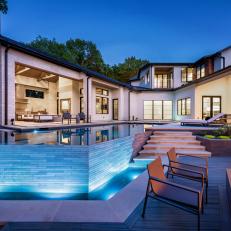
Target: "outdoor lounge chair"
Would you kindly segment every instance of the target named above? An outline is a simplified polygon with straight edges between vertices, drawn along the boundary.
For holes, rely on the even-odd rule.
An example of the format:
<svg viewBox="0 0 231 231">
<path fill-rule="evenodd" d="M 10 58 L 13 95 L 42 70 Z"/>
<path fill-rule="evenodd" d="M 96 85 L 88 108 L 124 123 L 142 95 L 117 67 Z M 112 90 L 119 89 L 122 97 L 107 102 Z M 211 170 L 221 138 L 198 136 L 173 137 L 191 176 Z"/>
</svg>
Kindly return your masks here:
<svg viewBox="0 0 231 231">
<path fill-rule="evenodd" d="M 208 161 L 207 157 L 206 159 L 202 157 L 194 156 L 186 154 L 185 155 L 181 154 L 181 156 L 186 156 L 192 158 L 200 159 L 204 161 L 205 161 L 205 165 L 203 166 L 194 165 L 181 162 L 177 160 L 177 154 L 174 147 L 167 152 L 167 154 L 169 161 L 169 165 L 171 166 L 168 170 L 167 175 L 178 176 L 184 177 L 186 178 L 193 179 L 199 181 L 203 180 L 202 179 L 201 175 L 196 174 L 192 172 L 186 171 L 184 170 L 189 170 L 193 171 L 200 172 L 203 174 L 204 183 L 206 184 L 206 204 L 208 201 Z M 178 169 L 170 168 L 172 167 L 177 167 Z"/>
<path fill-rule="evenodd" d="M 204 182 L 202 179 L 202 183 L 200 189 L 197 189 L 180 184 L 172 182 L 165 176 L 164 171 L 164 167 L 170 167 L 169 165 L 162 165 L 161 159 L 159 156 L 157 159 L 150 163 L 147 167 L 148 172 L 149 176 L 144 204 L 143 208 L 142 217 L 144 217 L 147 203 L 148 196 L 155 199 L 186 211 L 197 215 L 198 219 L 198 230 L 200 227 L 200 216 L 203 212 L 203 196 Z M 199 175 L 203 178 L 203 174 L 195 172 L 195 174 Z M 173 169 L 179 169 L 176 167 L 171 167 Z M 184 170 L 193 173 L 194 171 Z"/>
<path fill-rule="evenodd" d="M 209 124 L 210 124 L 216 120 L 219 119 L 224 116 L 224 113 L 220 113 L 216 115 L 207 120 L 193 119 L 189 119 L 181 120 L 180 122 L 182 126 L 185 125 L 196 125 L 209 126 Z"/>
</svg>

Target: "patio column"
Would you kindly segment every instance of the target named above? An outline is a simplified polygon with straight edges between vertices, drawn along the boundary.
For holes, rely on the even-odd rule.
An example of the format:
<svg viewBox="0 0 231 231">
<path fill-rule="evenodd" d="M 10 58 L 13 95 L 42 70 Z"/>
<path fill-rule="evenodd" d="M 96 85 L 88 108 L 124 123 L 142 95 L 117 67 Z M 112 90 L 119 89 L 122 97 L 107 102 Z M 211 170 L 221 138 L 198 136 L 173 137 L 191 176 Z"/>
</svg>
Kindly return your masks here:
<svg viewBox="0 0 231 231">
<path fill-rule="evenodd" d="M 9 95 L 8 96 L 7 99 L 8 115 L 7 122 L 9 126 L 11 123 L 11 119 L 15 119 L 15 62 L 14 58 L 9 49 L 8 54 L 8 68 L 7 73 L 8 71 L 7 79 L 8 77 L 7 85 L 7 89 L 5 89 L 5 94 Z"/>
<path fill-rule="evenodd" d="M 91 78 L 87 76 L 84 78 L 83 79 L 83 88 L 84 104 L 84 112 L 86 116 L 87 120 L 87 122 L 90 122 L 91 121 L 92 109 L 92 78 Z"/>
</svg>

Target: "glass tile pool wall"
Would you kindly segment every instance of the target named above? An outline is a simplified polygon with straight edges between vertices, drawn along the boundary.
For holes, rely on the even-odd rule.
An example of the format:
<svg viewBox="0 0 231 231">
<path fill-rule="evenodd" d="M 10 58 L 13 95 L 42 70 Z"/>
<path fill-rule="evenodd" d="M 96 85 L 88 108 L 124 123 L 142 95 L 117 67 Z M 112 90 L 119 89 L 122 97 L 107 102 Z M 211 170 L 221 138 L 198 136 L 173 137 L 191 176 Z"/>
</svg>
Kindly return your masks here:
<svg viewBox="0 0 231 231">
<path fill-rule="evenodd" d="M 129 163 L 133 149 L 132 145 L 136 133 L 144 131 L 144 125 L 125 125 L 95 127 L 80 129 L 62 130 L 40 131 L 35 131 L 23 133 L 9 132 L 1 132 L 2 145 L 0 145 L 0 199 L 102 199 L 108 199 L 138 175 L 144 171 L 145 167 L 141 166 L 137 167 Z"/>
</svg>

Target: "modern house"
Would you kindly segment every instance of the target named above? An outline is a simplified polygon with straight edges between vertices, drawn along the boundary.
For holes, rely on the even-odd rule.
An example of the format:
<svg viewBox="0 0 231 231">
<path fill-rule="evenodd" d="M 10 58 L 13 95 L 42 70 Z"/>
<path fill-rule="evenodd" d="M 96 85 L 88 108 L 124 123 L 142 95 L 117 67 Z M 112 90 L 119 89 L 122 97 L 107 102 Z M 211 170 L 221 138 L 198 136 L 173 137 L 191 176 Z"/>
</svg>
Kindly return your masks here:
<svg viewBox="0 0 231 231">
<path fill-rule="evenodd" d="M 210 55 L 202 58 L 193 63 L 150 63 L 141 68 L 136 76 L 130 79 L 130 83 L 123 83 L 78 65 L 71 64 L 65 61 L 58 59 L 5 37 L 1 36 L 0 41 L 1 61 L 0 78 L 0 124 L 10 124 L 12 120 L 35 121 L 56 121 L 63 112 L 69 112 L 75 115 L 82 111 L 87 115 L 87 122 L 119 120 L 180 120 L 186 118 L 203 118 L 210 117 L 220 112 L 231 114 L 231 46 Z"/>
</svg>

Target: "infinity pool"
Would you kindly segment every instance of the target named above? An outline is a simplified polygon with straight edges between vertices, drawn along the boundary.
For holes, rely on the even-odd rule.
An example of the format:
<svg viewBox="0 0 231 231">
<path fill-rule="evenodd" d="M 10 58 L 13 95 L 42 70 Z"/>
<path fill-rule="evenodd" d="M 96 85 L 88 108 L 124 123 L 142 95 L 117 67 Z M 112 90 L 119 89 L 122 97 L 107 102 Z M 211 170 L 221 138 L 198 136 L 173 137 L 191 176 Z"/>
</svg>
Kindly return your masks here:
<svg viewBox="0 0 231 231">
<path fill-rule="evenodd" d="M 115 125 L 77 129 L 61 130 L 36 130 L 24 133 L 12 132 L 1 132 L 0 159 L 0 199 L 46 199 L 51 200 L 56 199 L 95 200 L 108 200 L 129 183 L 141 174 L 145 170 L 146 164 L 131 163 L 134 141 L 136 133 L 143 133 L 146 125 L 134 125 L 122 124 L 120 125 Z"/>
<path fill-rule="evenodd" d="M 38 144 L 61 145 L 90 145 L 107 141 L 134 135 L 135 134 L 140 132 L 144 132 L 145 128 L 154 126 L 155 125 L 141 124 L 115 124 L 117 125 L 100 126 L 80 128 L 62 129 L 53 129 L 51 130 L 47 129 L 35 130 L 27 132 L 8 132 L 0 131 L 0 140 L 1 144 Z"/>
</svg>

